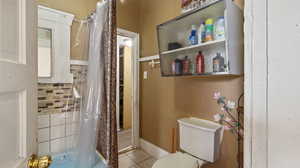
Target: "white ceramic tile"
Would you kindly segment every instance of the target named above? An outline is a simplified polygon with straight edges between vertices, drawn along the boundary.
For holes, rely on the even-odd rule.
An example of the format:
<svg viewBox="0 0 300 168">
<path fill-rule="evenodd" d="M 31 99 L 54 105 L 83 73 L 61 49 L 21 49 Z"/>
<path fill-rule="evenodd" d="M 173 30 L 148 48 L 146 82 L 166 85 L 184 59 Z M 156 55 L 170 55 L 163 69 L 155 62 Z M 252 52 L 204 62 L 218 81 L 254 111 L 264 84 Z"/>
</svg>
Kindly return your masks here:
<svg viewBox="0 0 300 168">
<path fill-rule="evenodd" d="M 146 160 L 141 162 L 140 164 L 139 162 L 139 166 L 143 168 L 152 168 L 152 167 L 156 161 L 156 159 L 155 159 L 151 157 L 152 158 L 146 159 Z"/>
<path fill-rule="evenodd" d="M 51 152 L 54 153 L 60 153 L 65 151 L 66 147 L 66 140 L 65 138 L 61 138 L 61 139 L 52 140 L 51 143 Z"/>
<path fill-rule="evenodd" d="M 49 127 L 49 115 L 42 115 L 38 116 L 38 128 L 44 128 Z"/>
<path fill-rule="evenodd" d="M 119 168 L 133 168 L 138 166 L 127 156 L 124 156 L 126 157 L 119 158 Z"/>
<path fill-rule="evenodd" d="M 66 135 L 69 136 L 77 134 L 79 134 L 79 124 L 77 123 L 70 123 L 72 124 L 67 124 L 66 127 Z"/>
<path fill-rule="evenodd" d="M 72 136 L 70 136 L 66 137 L 66 148 L 68 149 L 72 149 L 72 148 L 76 147 L 77 142 L 78 140 L 78 136 L 76 135 Z"/>
<path fill-rule="evenodd" d="M 51 127 L 51 134 L 50 132 L 51 136 L 51 139 L 55 139 L 64 137 L 66 136 L 65 125 L 61 125 L 59 126 L 55 126 Z"/>
<path fill-rule="evenodd" d="M 136 150 L 132 151 L 128 153 L 127 154 L 128 157 L 136 163 L 139 163 L 151 157 L 150 155 L 141 150 Z"/>
<path fill-rule="evenodd" d="M 49 142 L 45 142 L 43 143 L 39 143 L 38 147 L 39 149 L 38 150 L 38 154 L 41 155 L 45 155 L 49 153 L 50 151 L 50 149 Z"/>
<path fill-rule="evenodd" d="M 43 128 L 45 129 L 39 129 L 38 132 L 38 142 L 42 142 L 49 141 L 49 130 L 51 129 L 47 128 Z"/>
<path fill-rule="evenodd" d="M 66 115 L 66 122 L 68 123 L 79 122 L 79 114 L 81 113 L 77 112 L 67 112 Z"/>
<path fill-rule="evenodd" d="M 56 114 L 51 114 L 51 126 L 64 125 L 66 121 L 66 114 L 64 113 L 58 113 Z"/>
</svg>

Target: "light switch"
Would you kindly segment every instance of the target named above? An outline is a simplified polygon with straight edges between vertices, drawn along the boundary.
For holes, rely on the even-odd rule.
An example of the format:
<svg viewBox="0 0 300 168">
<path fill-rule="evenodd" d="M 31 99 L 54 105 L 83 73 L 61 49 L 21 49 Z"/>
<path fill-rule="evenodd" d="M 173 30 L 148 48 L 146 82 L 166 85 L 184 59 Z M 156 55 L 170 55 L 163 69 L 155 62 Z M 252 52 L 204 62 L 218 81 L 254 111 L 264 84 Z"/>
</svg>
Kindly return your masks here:
<svg viewBox="0 0 300 168">
<path fill-rule="evenodd" d="M 148 71 L 144 71 L 144 75 L 143 75 L 145 80 L 148 79 Z"/>
</svg>

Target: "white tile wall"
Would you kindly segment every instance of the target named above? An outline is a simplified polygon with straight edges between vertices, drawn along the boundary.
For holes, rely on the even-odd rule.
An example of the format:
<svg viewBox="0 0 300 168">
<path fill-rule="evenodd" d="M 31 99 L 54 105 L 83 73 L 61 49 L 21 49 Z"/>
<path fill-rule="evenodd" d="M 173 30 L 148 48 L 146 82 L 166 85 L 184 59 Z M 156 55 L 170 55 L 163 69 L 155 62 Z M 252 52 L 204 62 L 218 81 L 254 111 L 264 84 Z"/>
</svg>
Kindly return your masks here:
<svg viewBox="0 0 300 168">
<path fill-rule="evenodd" d="M 50 126 L 50 119 L 49 115 L 41 115 L 39 116 L 38 117 L 38 128 L 46 128 Z"/>
<path fill-rule="evenodd" d="M 79 120 L 79 116 L 80 118 L 79 112 L 68 112 L 66 115 L 66 123 L 72 123 L 80 121 Z"/>
<path fill-rule="evenodd" d="M 39 150 L 38 154 L 40 155 L 44 155 L 49 153 L 50 151 L 50 146 L 49 142 L 45 142 L 43 143 L 39 143 L 38 148 L 39 146 Z"/>
<path fill-rule="evenodd" d="M 41 142 L 49 141 L 50 132 L 49 128 L 45 128 L 43 129 L 39 129 L 38 134 L 38 141 Z"/>
<path fill-rule="evenodd" d="M 66 139 L 66 147 L 69 149 L 75 147 L 77 143 L 77 140 L 78 136 L 74 135 L 72 136 L 67 136 Z"/>
<path fill-rule="evenodd" d="M 51 143 L 51 147 L 50 152 L 53 153 L 60 153 L 65 151 L 66 147 L 66 138 L 62 138 L 60 139 L 52 140 Z"/>
<path fill-rule="evenodd" d="M 79 112 L 66 112 L 68 113 L 63 113 L 47 115 L 40 115 L 38 118 L 38 129 L 39 127 L 38 133 L 39 151 L 39 155 L 43 155 L 51 153 L 56 153 L 63 152 L 67 149 L 74 147 L 77 141 L 77 139 L 79 132 Z"/>
<path fill-rule="evenodd" d="M 51 140 L 65 137 L 66 135 L 66 125 L 61 125 L 59 126 L 52 126 L 51 129 Z"/>
<path fill-rule="evenodd" d="M 61 113 L 56 114 L 51 114 L 51 126 L 64 125 L 66 122 L 66 113 Z"/>
<path fill-rule="evenodd" d="M 74 135 L 79 133 L 79 124 L 75 123 L 70 123 L 72 124 L 67 124 L 66 127 L 66 136 L 69 136 Z"/>
</svg>

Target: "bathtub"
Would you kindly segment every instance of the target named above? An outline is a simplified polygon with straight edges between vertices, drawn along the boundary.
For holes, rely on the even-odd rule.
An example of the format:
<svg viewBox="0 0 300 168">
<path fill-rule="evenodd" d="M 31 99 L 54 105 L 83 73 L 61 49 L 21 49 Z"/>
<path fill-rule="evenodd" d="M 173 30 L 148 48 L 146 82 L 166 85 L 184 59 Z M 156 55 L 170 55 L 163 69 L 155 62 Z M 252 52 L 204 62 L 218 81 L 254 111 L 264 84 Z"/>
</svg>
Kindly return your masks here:
<svg viewBox="0 0 300 168">
<path fill-rule="evenodd" d="M 57 154 L 52 156 L 52 160 L 53 160 L 50 166 L 50 168 L 78 168 L 74 166 L 76 165 L 75 159 L 76 159 L 73 154 L 69 153 L 64 153 L 60 154 Z M 95 155 L 97 162 L 93 168 L 106 168 L 105 164 L 103 162 L 97 154 L 95 154 Z M 87 167 L 82 167 L 85 168 Z"/>
</svg>

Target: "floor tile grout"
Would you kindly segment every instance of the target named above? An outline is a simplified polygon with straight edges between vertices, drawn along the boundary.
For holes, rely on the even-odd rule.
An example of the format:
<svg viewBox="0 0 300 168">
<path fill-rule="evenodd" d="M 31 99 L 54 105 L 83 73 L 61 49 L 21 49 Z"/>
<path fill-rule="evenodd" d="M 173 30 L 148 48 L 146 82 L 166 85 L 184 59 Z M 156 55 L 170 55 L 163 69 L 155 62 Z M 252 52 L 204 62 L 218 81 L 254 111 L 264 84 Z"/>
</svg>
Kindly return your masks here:
<svg viewBox="0 0 300 168">
<path fill-rule="evenodd" d="M 132 151 L 122 154 L 122 157 L 119 158 L 123 159 L 127 159 L 127 161 L 131 162 L 133 165 L 130 167 L 134 166 L 138 168 L 148 168 L 152 167 L 150 165 L 148 166 L 144 166 L 150 163 L 146 163 L 147 161 L 151 163 L 149 164 L 153 164 L 149 161 L 152 159 L 155 161 L 157 159 L 153 157 L 149 154 L 144 151 L 139 149 L 139 150 Z M 137 153 L 134 154 L 134 152 L 143 152 L 139 154 L 143 156 L 141 157 L 146 157 L 143 159 L 138 161 L 132 158 L 132 157 L 136 157 L 140 155 Z M 130 154 L 134 155 L 132 156 L 128 155 Z M 122 167 L 121 164 L 120 167 Z M 137 156 L 134 156 L 135 155 Z"/>
</svg>

